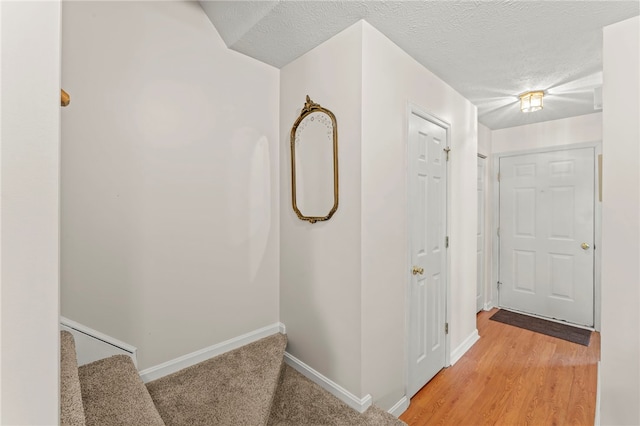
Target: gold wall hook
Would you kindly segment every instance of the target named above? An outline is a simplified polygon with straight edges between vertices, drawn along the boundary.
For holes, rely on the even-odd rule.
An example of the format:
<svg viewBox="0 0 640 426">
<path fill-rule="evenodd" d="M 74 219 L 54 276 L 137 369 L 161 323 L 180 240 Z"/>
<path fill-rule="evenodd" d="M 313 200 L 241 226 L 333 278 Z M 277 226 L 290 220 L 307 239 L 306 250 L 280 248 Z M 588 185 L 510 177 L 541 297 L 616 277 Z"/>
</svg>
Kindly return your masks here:
<svg viewBox="0 0 640 426">
<path fill-rule="evenodd" d="M 61 106 L 64 107 L 68 106 L 70 102 L 70 95 L 62 89 L 61 90 Z"/>
</svg>

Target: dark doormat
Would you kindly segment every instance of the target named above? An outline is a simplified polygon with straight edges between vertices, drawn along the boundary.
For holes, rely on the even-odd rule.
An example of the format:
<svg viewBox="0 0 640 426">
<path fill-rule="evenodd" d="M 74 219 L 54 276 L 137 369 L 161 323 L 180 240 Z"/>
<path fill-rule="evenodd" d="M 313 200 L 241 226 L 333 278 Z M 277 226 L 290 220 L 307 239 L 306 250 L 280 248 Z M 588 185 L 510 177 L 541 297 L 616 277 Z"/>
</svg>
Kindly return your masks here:
<svg viewBox="0 0 640 426">
<path fill-rule="evenodd" d="M 499 322 L 525 329 L 586 346 L 589 346 L 591 331 L 563 324 L 513 312 L 501 309 L 493 315 L 490 319 Z"/>
</svg>

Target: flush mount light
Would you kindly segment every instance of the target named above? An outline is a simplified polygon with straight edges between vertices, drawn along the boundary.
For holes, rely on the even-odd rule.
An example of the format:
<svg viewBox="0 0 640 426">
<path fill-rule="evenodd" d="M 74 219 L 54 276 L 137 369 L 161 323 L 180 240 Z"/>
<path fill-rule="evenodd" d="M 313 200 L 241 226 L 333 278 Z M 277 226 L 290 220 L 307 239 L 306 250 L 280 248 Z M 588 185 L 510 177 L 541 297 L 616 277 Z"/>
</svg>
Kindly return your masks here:
<svg viewBox="0 0 640 426">
<path fill-rule="evenodd" d="M 531 91 L 523 94 L 519 96 L 520 100 L 520 107 L 522 112 L 532 112 L 540 110 L 543 108 L 543 101 L 544 91 Z"/>
</svg>

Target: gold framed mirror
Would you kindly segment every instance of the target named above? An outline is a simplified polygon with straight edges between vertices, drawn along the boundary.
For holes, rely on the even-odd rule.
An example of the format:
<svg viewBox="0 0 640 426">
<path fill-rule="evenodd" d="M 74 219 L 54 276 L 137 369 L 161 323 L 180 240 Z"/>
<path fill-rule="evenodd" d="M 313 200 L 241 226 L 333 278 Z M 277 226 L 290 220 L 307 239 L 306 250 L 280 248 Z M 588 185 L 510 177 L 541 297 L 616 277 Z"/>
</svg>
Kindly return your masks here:
<svg viewBox="0 0 640 426">
<path fill-rule="evenodd" d="M 305 104 L 293 126 L 290 133 L 292 181 L 292 203 L 293 209 L 299 219 L 312 223 L 329 220 L 337 210 L 339 197 L 338 180 L 338 148 L 337 123 L 334 114 L 329 110 L 312 101 L 307 94 Z"/>
</svg>

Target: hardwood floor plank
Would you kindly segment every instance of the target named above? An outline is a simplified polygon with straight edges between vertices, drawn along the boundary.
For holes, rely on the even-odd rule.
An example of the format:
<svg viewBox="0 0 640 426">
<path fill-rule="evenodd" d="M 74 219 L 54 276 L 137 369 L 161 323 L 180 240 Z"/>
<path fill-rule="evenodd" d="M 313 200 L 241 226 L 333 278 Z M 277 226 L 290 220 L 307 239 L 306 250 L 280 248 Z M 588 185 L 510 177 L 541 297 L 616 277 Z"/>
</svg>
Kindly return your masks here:
<svg viewBox="0 0 640 426">
<path fill-rule="evenodd" d="M 600 352 L 600 334 L 593 331 L 589 347 L 580 345 L 493 321 L 488 320 L 498 309 L 487 312 L 480 312 L 477 317 L 478 330 L 481 338 L 454 366 L 444 369 L 412 398 L 409 409 L 399 418 L 411 426 L 434 425 L 594 425 L 597 378 L 597 364 Z"/>
</svg>

